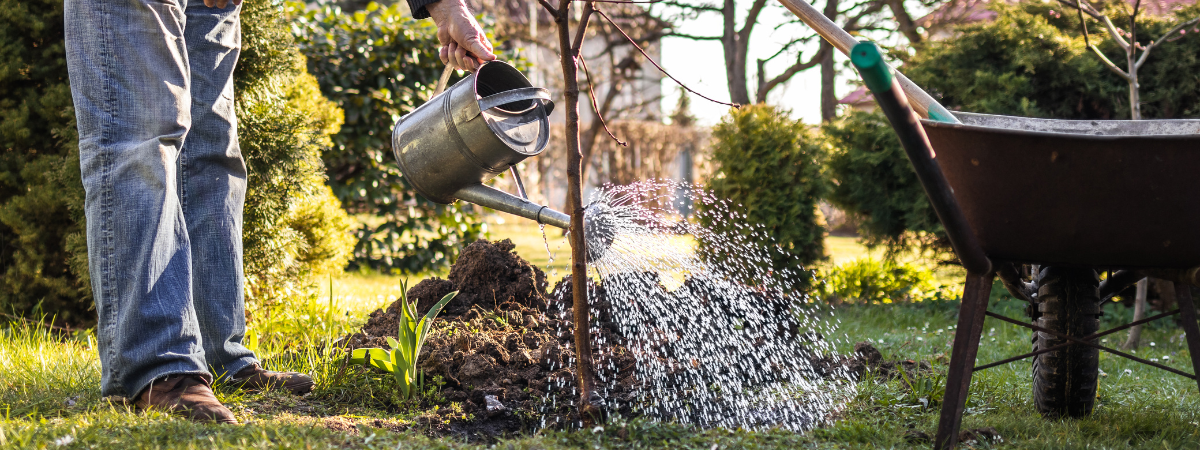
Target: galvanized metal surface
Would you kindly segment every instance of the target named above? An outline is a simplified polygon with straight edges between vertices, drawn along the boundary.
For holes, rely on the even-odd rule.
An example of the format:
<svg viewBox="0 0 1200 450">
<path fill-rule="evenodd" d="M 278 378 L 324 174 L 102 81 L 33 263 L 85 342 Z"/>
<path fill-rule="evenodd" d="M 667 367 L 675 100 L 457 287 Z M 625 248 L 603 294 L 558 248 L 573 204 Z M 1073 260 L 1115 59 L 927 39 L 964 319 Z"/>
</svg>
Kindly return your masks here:
<svg viewBox="0 0 1200 450">
<path fill-rule="evenodd" d="M 1140 268 L 1188 268 L 1200 266 L 1200 208 L 1196 204 L 1200 190 L 1200 120 L 1080 121 L 1036 119 L 956 113 L 963 125 L 922 121 L 938 162 L 966 219 L 990 259 L 1030 263 Z"/>
<path fill-rule="evenodd" d="M 482 184 L 472 184 L 456 192 L 455 196 L 461 200 L 472 203 L 486 206 L 493 209 L 533 220 L 541 224 L 549 225 L 563 229 L 569 228 L 571 219 L 568 215 Z"/>
<path fill-rule="evenodd" d="M 515 165 L 524 159 L 542 153 L 549 139 L 549 115 L 553 108 L 549 91 L 532 86 L 520 72 L 503 62 L 492 61 L 443 92 L 444 85 L 451 71 L 448 67 L 439 82 L 437 95 L 398 121 L 392 135 L 393 151 L 403 174 L 416 191 L 429 200 L 444 204 L 462 200 L 564 229 L 570 228 L 569 216 L 529 201 L 521 188 L 521 198 L 481 184 L 510 168 L 516 178 Z"/>
<path fill-rule="evenodd" d="M 484 64 L 477 72 L 466 77 L 399 120 L 395 126 L 392 138 L 393 150 L 403 173 L 413 187 L 422 195 L 435 202 L 449 203 L 455 200 L 454 193 L 465 186 L 487 181 L 525 158 L 539 154 L 544 148 L 548 138 L 548 92 L 533 87 L 521 73 L 505 63 L 494 61 Z M 515 139 L 510 136 L 497 136 L 497 123 L 505 120 L 534 122 L 539 132 L 535 139 Z M 481 110 L 481 105 L 493 107 Z"/>
</svg>

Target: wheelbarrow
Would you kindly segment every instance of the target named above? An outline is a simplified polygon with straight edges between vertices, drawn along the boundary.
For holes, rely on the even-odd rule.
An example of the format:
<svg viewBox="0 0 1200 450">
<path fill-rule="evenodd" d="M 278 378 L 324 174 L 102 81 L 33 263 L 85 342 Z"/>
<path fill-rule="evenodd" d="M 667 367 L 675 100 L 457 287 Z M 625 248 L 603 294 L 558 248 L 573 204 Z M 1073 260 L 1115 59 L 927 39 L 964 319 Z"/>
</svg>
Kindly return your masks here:
<svg viewBox="0 0 1200 450">
<path fill-rule="evenodd" d="M 1075 417 L 1090 414 L 1096 396 L 1099 350 L 1195 379 L 1200 372 L 1200 331 L 1189 286 L 1200 286 L 1200 120 L 1087 121 L 1038 119 L 954 112 L 957 123 L 919 118 L 874 44 L 863 42 L 852 48 L 850 56 L 897 135 L 967 274 L 935 444 L 936 449 L 954 448 L 973 372 L 1033 357 L 1033 387 L 1036 407 L 1045 417 Z M 1098 344 L 1099 338 L 1137 325 L 1180 314 L 1194 372 L 1189 373 Z M 1101 302 L 1147 275 L 1176 283 L 1178 309 L 1104 331 L 1098 331 Z M 1033 352 L 976 366 L 976 356 L 986 316 L 1033 330 Z M 996 276 L 1013 295 L 1027 302 L 1032 324 L 988 311 L 989 294 Z M 1168 212 L 1168 220 L 1144 220 Z M 1021 271 L 1032 271 L 1032 281 L 1024 281 Z M 1100 282 L 1097 271 L 1108 271 L 1111 275 Z"/>
</svg>

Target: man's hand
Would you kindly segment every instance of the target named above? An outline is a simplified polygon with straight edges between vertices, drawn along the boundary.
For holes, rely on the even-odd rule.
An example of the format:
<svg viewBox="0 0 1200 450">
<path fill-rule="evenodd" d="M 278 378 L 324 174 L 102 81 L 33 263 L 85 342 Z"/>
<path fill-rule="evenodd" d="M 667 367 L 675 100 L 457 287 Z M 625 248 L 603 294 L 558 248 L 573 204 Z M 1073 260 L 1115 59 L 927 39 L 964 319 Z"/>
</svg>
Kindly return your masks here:
<svg viewBox="0 0 1200 450">
<path fill-rule="evenodd" d="M 454 66 L 460 69 L 474 71 L 484 62 L 496 59 L 492 45 L 462 0 L 441 0 L 435 3 L 427 5 L 426 8 L 438 28 L 437 35 L 441 48 L 439 54 L 443 63 Z"/>
<path fill-rule="evenodd" d="M 225 9 L 229 4 L 229 0 L 204 0 L 204 4 L 208 7 L 216 7 L 221 9 Z M 242 0 L 232 0 L 233 5 L 240 5 L 242 2 Z"/>
</svg>

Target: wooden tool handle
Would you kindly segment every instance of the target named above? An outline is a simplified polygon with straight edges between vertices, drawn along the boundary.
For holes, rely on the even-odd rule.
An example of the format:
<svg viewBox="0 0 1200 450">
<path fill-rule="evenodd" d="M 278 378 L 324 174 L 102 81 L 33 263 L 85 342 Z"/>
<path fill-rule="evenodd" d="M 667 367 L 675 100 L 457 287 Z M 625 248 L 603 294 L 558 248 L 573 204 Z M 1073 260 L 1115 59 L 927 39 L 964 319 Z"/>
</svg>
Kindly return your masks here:
<svg viewBox="0 0 1200 450">
<path fill-rule="evenodd" d="M 849 55 L 851 49 L 860 42 L 829 19 L 822 13 L 804 0 L 777 0 L 784 6 L 845 55 Z M 941 122 L 960 123 L 957 119 L 931 96 L 901 73 L 895 71 L 895 76 L 914 110 L 922 117 Z"/>
</svg>

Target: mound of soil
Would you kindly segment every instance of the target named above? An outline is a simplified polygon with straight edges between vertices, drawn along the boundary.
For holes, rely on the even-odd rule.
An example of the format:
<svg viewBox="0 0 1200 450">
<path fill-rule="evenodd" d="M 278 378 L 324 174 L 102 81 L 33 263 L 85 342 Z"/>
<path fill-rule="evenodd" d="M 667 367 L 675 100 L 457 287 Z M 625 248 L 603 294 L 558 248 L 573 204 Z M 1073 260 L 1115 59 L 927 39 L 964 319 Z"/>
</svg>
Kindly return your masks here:
<svg viewBox="0 0 1200 450">
<path fill-rule="evenodd" d="M 515 246 L 509 239 L 493 243 L 483 240 L 470 244 L 461 254 L 446 279 L 430 278 L 409 289 L 407 297 L 417 302 L 417 312 L 422 315 L 448 292 L 460 291 L 440 313 L 418 359 L 428 381 L 438 376 L 444 381 L 439 400 L 460 404 L 462 410 L 447 414 L 446 426 L 429 428 L 434 435 L 455 435 L 472 440 L 486 440 L 523 431 L 575 421 L 572 395 L 554 399 L 553 393 L 574 386 L 574 352 L 570 308 L 554 299 L 570 299 L 570 277 L 558 282 L 554 295 L 548 294 L 545 274 L 512 252 Z M 348 348 L 387 347 L 386 337 L 396 337 L 401 305 L 397 302 L 373 313 L 361 331 L 347 337 Z M 617 392 L 607 392 L 607 397 L 628 398 L 632 395 L 634 362 L 630 354 L 617 349 L 622 358 L 595 354 L 598 375 L 623 380 Z M 600 327 L 593 339 L 603 339 L 610 344 L 619 341 L 614 326 Z M 612 317 L 603 307 L 592 309 L 597 318 Z"/>
</svg>

